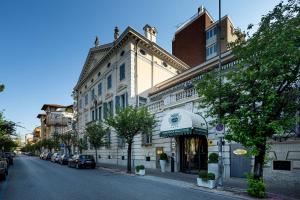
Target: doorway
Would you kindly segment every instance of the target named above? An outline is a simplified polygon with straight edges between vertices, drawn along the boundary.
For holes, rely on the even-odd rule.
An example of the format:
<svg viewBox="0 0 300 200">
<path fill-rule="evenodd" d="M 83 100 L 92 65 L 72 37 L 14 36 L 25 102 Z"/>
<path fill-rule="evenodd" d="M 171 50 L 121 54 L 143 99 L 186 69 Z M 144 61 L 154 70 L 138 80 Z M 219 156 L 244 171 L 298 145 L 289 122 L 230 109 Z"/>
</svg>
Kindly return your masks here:
<svg viewBox="0 0 300 200">
<path fill-rule="evenodd" d="M 201 170 L 207 170 L 207 163 L 208 153 L 207 140 L 205 136 L 203 135 L 189 135 L 187 136 L 179 136 L 180 156 L 180 171 L 187 173 L 197 173 Z"/>
</svg>

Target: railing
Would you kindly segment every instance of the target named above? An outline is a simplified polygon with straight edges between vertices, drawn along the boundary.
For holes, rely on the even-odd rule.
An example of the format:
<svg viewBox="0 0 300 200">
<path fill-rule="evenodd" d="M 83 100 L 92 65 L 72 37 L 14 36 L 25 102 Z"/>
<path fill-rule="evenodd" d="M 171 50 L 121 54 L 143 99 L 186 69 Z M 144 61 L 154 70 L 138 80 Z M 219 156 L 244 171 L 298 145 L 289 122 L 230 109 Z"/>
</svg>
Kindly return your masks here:
<svg viewBox="0 0 300 200">
<path fill-rule="evenodd" d="M 193 88 L 185 90 L 169 95 L 171 96 L 170 99 L 171 99 L 170 103 L 172 103 L 180 101 L 188 98 L 195 97 L 197 96 L 196 90 Z"/>
<path fill-rule="evenodd" d="M 154 113 L 163 109 L 164 105 L 164 101 L 162 100 L 149 104 L 148 107 L 147 105 L 149 112 Z"/>
<path fill-rule="evenodd" d="M 194 88 L 190 88 L 179 92 L 174 93 L 165 97 L 164 100 L 162 100 L 151 103 L 147 106 L 149 111 L 152 113 L 154 113 L 164 109 L 165 106 L 167 106 L 171 105 L 175 103 L 181 102 L 185 100 L 187 100 L 191 98 L 196 98 L 199 96 Z"/>
</svg>

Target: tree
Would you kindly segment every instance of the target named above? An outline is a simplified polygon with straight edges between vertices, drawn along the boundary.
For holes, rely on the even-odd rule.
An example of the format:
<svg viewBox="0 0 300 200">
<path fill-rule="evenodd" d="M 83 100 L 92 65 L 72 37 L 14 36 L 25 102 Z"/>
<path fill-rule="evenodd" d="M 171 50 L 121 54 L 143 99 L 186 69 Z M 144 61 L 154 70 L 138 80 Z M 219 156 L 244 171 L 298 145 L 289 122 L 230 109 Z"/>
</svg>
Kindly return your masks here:
<svg viewBox="0 0 300 200">
<path fill-rule="evenodd" d="M 299 100 L 300 94 L 299 90 L 300 78 L 300 47 L 299 26 L 300 22 L 299 9 L 299 4 L 294 0 L 289 0 L 286 4 L 280 3 L 270 12 L 262 18 L 257 31 L 251 36 L 247 33 L 249 40 L 244 40 L 240 38 L 232 44 L 234 56 L 238 59 L 238 64 L 234 69 L 227 73 L 222 74 L 223 83 L 219 85 L 219 78 L 216 70 L 206 73 L 203 78 L 197 85 L 197 89 L 200 99 L 200 108 L 207 108 L 207 115 L 216 118 L 220 117 L 221 121 L 229 127 L 229 132 L 226 139 L 238 142 L 251 149 L 255 157 L 254 170 L 254 179 L 258 180 L 263 177 L 263 166 L 267 148 L 267 140 L 275 134 L 284 134 L 286 130 L 296 125 L 297 118 L 296 113 L 300 108 Z M 247 28 L 250 30 L 252 25 Z"/>
<path fill-rule="evenodd" d="M 87 137 L 85 136 L 82 138 L 76 138 L 76 139 L 75 143 L 78 148 L 80 153 L 82 153 L 83 150 L 87 150 L 88 149 L 87 142 Z"/>
<path fill-rule="evenodd" d="M 105 133 L 106 135 L 106 130 L 103 126 L 102 123 L 91 123 L 93 124 L 89 124 L 85 129 L 86 135 L 91 146 L 95 149 L 96 163 L 96 164 L 98 163 L 97 160 L 98 158 L 97 153 L 97 149 L 101 147 L 101 146 L 105 144 L 104 139 Z"/>
<path fill-rule="evenodd" d="M 134 141 L 134 136 L 135 136 L 141 133 L 146 134 L 151 134 L 156 121 L 155 121 L 154 117 L 151 113 L 150 114 L 146 108 L 134 108 L 129 106 L 123 109 L 117 111 L 117 113 L 114 117 L 112 116 L 106 119 L 106 123 L 113 128 L 114 128 L 119 137 L 124 138 L 127 144 L 128 144 L 127 155 L 127 172 L 131 174 L 131 157 L 132 145 Z"/>
<path fill-rule="evenodd" d="M 0 84 L 0 92 L 4 91 L 5 87 L 5 85 L 4 84 Z"/>
<path fill-rule="evenodd" d="M 65 149 L 66 147 L 68 151 L 68 155 L 70 155 L 71 149 L 71 145 L 74 144 L 75 144 L 76 138 L 75 133 L 73 132 L 66 132 L 68 133 L 64 133 L 59 136 L 60 139 L 65 146 Z"/>
</svg>

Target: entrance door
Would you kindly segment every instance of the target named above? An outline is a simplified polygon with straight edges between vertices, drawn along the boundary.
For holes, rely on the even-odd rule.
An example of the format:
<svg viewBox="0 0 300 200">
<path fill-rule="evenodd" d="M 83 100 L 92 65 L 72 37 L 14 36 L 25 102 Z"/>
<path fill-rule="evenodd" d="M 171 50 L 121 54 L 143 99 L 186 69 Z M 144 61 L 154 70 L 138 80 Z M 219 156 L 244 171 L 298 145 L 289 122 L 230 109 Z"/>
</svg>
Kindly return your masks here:
<svg viewBox="0 0 300 200">
<path fill-rule="evenodd" d="M 187 136 L 181 136 L 179 137 L 180 149 L 180 168 L 182 172 L 193 173 L 198 173 L 200 169 L 201 170 L 207 170 L 207 140 L 205 136 L 197 135 L 191 135 Z"/>
<path fill-rule="evenodd" d="M 230 176 L 233 177 L 244 178 L 246 177 L 245 174 L 251 172 L 251 159 L 249 156 L 245 155 L 237 155 L 233 153 L 236 149 L 241 149 L 239 148 L 246 149 L 239 144 L 231 144 L 230 157 Z"/>
</svg>

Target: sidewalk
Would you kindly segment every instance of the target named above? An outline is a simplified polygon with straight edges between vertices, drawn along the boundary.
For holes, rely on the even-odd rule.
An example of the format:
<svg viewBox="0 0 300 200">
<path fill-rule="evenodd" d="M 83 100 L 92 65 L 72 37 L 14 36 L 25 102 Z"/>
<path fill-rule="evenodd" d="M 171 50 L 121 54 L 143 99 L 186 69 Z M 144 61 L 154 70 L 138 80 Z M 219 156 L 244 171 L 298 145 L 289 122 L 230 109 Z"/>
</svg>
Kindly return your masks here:
<svg viewBox="0 0 300 200">
<path fill-rule="evenodd" d="M 189 174 L 178 172 L 173 173 L 169 172 L 162 173 L 157 169 L 146 169 L 146 174 L 145 179 L 155 180 L 161 181 L 159 182 L 167 181 L 174 185 L 179 185 L 185 187 L 190 187 L 195 188 L 197 175 L 193 174 Z M 234 195 L 237 195 L 246 199 L 251 199 L 246 192 L 247 184 L 246 179 L 238 178 L 232 178 L 224 180 L 224 186 L 215 190 L 201 188 L 201 190 L 212 192 L 228 192 Z M 300 190 L 296 186 L 292 188 L 290 187 L 284 187 L 286 188 L 279 187 L 275 184 L 267 181 L 267 185 L 268 197 L 270 199 L 278 200 L 285 199 L 289 200 L 292 199 L 300 199 Z M 126 173 L 126 166 L 115 165 L 100 163 L 99 166 L 100 169 L 109 170 L 115 172 Z M 134 175 L 134 168 L 131 169 Z M 199 188 L 201 187 L 196 187 Z"/>
</svg>

